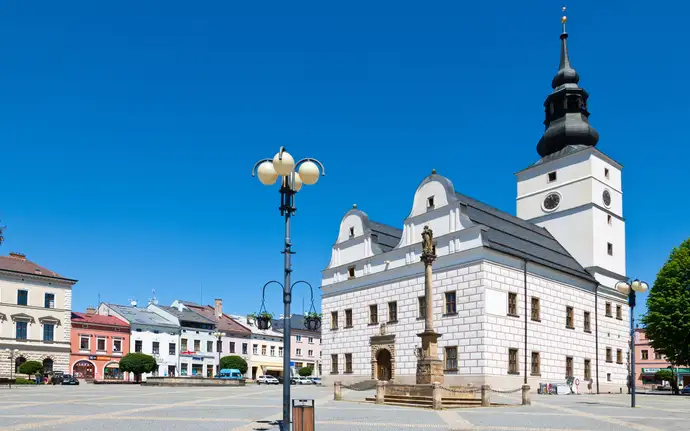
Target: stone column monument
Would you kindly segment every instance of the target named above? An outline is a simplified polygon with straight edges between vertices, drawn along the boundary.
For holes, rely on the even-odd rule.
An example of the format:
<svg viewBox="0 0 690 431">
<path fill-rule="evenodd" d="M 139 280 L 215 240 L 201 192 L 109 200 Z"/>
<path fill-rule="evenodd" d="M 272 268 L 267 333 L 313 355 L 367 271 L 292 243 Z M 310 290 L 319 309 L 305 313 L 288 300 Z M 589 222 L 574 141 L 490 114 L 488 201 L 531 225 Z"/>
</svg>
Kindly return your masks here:
<svg viewBox="0 0 690 431">
<path fill-rule="evenodd" d="M 433 241 L 433 231 L 427 226 L 425 226 L 422 233 L 422 241 L 423 249 L 421 259 L 424 263 L 425 267 L 425 328 L 423 332 L 418 334 L 422 342 L 421 353 L 418 357 L 416 376 L 416 384 L 422 384 L 443 383 L 444 378 L 442 361 L 438 357 L 438 350 L 437 341 L 441 334 L 437 333 L 433 330 L 433 301 L 432 278 L 432 263 L 436 259 L 435 248 Z"/>
</svg>

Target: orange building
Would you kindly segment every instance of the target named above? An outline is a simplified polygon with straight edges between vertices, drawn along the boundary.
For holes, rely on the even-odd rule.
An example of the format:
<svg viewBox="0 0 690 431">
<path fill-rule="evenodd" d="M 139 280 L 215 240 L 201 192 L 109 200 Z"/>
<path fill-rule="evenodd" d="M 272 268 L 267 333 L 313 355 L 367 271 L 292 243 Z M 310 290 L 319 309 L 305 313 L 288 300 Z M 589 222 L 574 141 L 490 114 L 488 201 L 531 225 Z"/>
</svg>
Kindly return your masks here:
<svg viewBox="0 0 690 431">
<path fill-rule="evenodd" d="M 80 379 L 89 380 L 118 380 L 123 379 L 125 373 L 121 373 L 119 369 L 119 361 L 122 356 L 129 353 L 130 339 L 130 324 L 116 317 L 96 314 L 96 309 L 88 308 L 86 313 L 72 312 L 71 317 L 72 328 L 71 338 L 70 372 Z"/>
</svg>

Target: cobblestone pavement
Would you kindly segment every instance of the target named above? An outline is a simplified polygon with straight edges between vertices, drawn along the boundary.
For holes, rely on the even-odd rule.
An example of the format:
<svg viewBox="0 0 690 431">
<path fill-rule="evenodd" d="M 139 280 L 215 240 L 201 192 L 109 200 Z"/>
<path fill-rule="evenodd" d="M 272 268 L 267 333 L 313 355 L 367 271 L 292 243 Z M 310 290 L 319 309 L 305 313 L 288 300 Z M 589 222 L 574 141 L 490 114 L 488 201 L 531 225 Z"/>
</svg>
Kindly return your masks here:
<svg viewBox="0 0 690 431">
<path fill-rule="evenodd" d="M 101 386 L 84 384 L 77 387 L 45 386 L 38 387 L 0 388 L 0 431 L 37 429 L 56 430 L 147 430 L 214 430 L 235 431 L 278 430 L 271 422 L 281 418 L 281 388 L 250 385 L 245 387 L 221 388 L 163 388 L 108 385 Z M 310 398 L 315 400 L 318 431 L 384 431 L 426 429 L 433 430 L 530 431 L 535 430 L 586 431 L 632 430 L 649 431 L 690 429 L 690 397 L 662 395 L 638 395 L 638 408 L 630 409 L 627 395 L 533 396 L 533 406 L 518 406 L 518 398 L 496 395 L 491 401 L 507 403 L 504 407 L 460 409 L 437 411 L 361 403 L 365 396 L 373 396 L 372 392 L 342 391 L 347 401 L 332 401 L 332 387 L 297 387 L 293 388 L 293 398 Z"/>
</svg>

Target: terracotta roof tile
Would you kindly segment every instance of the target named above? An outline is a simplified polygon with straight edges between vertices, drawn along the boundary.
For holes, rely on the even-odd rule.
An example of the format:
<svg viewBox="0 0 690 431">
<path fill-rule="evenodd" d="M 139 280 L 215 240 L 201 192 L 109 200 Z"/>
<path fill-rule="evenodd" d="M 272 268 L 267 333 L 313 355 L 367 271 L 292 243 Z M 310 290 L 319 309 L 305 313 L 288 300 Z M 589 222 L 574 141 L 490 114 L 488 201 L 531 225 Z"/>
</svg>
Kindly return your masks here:
<svg viewBox="0 0 690 431">
<path fill-rule="evenodd" d="M 73 323 L 90 324 L 96 324 L 114 326 L 127 327 L 131 326 L 128 323 L 114 316 L 108 316 L 96 314 L 89 314 L 78 312 L 72 312 L 71 319 Z"/>
<path fill-rule="evenodd" d="M 57 278 L 68 280 L 75 281 L 62 276 L 55 272 L 41 266 L 29 260 L 23 255 L 19 253 L 10 253 L 10 256 L 0 256 L 0 270 L 4 270 L 26 274 Z"/>
</svg>

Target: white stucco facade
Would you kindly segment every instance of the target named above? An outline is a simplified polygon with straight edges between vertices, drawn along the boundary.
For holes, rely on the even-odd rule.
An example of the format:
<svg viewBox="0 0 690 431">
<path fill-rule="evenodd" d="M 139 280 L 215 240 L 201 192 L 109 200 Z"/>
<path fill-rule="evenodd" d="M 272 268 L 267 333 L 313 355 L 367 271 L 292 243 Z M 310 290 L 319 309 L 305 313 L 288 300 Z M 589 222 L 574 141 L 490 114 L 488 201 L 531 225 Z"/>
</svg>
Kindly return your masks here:
<svg viewBox="0 0 690 431">
<path fill-rule="evenodd" d="M 270 374 L 275 376 L 282 375 L 283 365 L 283 334 L 270 328 L 267 330 L 261 330 L 257 328 L 253 319 L 246 316 L 232 315 L 233 319 L 251 331 L 251 339 L 242 341 L 242 343 L 248 343 L 248 354 L 246 358 L 248 365 L 247 377 L 254 380 L 257 376 Z"/>
<path fill-rule="evenodd" d="M 433 265 L 433 291 L 434 329 L 443 335 L 439 340 L 439 358 L 445 362 L 445 347 L 457 350 L 457 366 L 444 372 L 447 384 L 487 383 L 497 388 L 514 388 L 523 383 L 527 364 L 527 380 L 535 391 L 539 383 L 564 383 L 567 373 L 584 381 L 586 363 L 589 376 L 598 382 L 602 392 L 626 390 L 626 363 L 628 347 L 627 341 L 628 309 L 624 299 L 612 289 L 612 284 L 601 285 L 552 238 L 560 236 L 549 228 L 549 232 L 455 193 L 452 183 L 439 175 L 432 174 L 424 180 L 415 193 L 412 208 L 399 233 L 372 221 L 360 210 L 354 208 L 343 217 L 328 267 L 323 271 L 322 330 L 324 380 L 360 381 L 377 378 L 377 354 L 382 349 L 390 350 L 393 381 L 401 383 L 414 383 L 417 364 L 415 349 L 421 345 L 418 335 L 424 328 L 424 320 L 420 314 L 419 297 L 424 295 L 424 268 L 421 262 L 421 233 L 425 225 L 433 229 L 437 258 Z M 576 226 L 585 243 L 596 241 L 593 224 Z M 455 312 L 446 313 L 446 292 L 455 292 Z M 390 302 L 396 302 L 397 316 L 393 323 L 388 315 Z M 539 316 L 532 316 L 532 298 L 538 300 Z M 606 302 L 611 302 L 612 317 L 605 316 Z M 371 308 L 375 304 L 378 321 L 372 323 Z M 516 309 L 509 312 L 509 296 L 515 300 Z M 331 321 L 333 311 L 338 313 L 337 329 Z M 383 240 L 389 231 L 398 243 Z M 334 369 L 332 362 L 333 354 L 338 359 L 338 368 Z M 511 246 L 511 241 L 524 237 L 525 241 Z M 567 316 L 573 316 L 573 325 L 566 325 Z M 621 319 L 616 318 L 617 305 L 621 308 Z M 351 358 L 352 370 L 347 370 L 347 358 Z M 585 326 L 585 313 L 589 313 L 589 324 Z M 611 353 L 611 362 L 607 361 L 607 347 Z M 344 321 L 351 314 L 351 326 Z"/>
<path fill-rule="evenodd" d="M 145 373 L 140 377 L 145 381 L 148 376 L 165 376 L 180 375 L 180 334 L 181 330 L 177 321 L 171 318 L 144 308 L 133 306 L 124 306 L 102 303 L 99 307 L 98 314 L 115 316 L 129 323 L 131 328 L 130 343 L 130 352 L 147 354 L 153 356 L 158 366 L 158 370 L 152 373 Z M 131 380 L 135 376 L 130 376 Z"/>
</svg>

